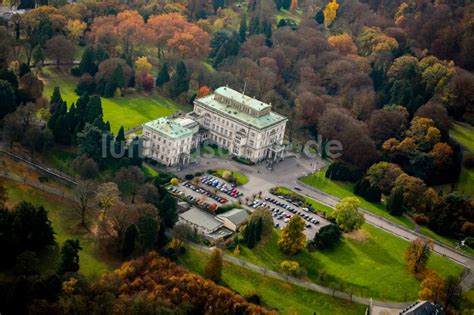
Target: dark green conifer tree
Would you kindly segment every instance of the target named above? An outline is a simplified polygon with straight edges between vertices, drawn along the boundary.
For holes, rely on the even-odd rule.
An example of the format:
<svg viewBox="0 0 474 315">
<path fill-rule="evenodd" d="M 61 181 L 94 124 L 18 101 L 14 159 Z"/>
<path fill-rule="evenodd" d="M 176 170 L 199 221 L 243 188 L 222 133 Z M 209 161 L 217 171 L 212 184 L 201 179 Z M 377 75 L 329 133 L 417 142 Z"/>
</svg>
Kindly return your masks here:
<svg viewBox="0 0 474 315">
<path fill-rule="evenodd" d="M 188 91 L 189 87 L 189 80 L 186 65 L 181 61 L 177 63 L 176 72 L 173 77 L 173 80 L 172 85 L 170 89 L 170 94 L 173 98 L 178 96 L 182 93 Z"/>
<path fill-rule="evenodd" d="M 169 72 L 167 63 L 164 63 L 156 79 L 156 86 L 160 87 L 162 86 L 170 80 Z"/>
</svg>

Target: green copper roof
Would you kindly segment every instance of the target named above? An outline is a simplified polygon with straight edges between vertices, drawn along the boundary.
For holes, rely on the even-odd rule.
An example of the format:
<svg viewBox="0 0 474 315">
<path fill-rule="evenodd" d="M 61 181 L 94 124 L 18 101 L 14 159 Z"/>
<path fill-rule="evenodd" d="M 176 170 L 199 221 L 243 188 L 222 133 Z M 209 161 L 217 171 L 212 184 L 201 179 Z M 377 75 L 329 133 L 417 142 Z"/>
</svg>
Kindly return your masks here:
<svg viewBox="0 0 474 315">
<path fill-rule="evenodd" d="M 270 112 L 266 114 L 259 117 L 255 117 L 249 114 L 242 112 L 231 106 L 222 103 L 214 99 L 214 94 L 211 94 L 202 98 L 195 100 L 195 102 L 208 108 L 213 109 L 221 113 L 223 116 L 236 119 L 244 124 L 252 126 L 258 129 L 263 129 L 273 125 L 280 122 L 287 120 L 287 118 L 274 112 Z M 263 103 L 266 107 L 271 105 Z M 216 90 L 216 92 L 223 88 L 221 87 Z M 225 89 L 231 90 L 229 87 Z M 237 93 L 241 95 L 241 93 L 235 92 Z M 256 102 L 260 101 L 255 100 Z"/>
<path fill-rule="evenodd" d="M 166 118 L 162 117 L 152 121 L 145 123 L 144 126 L 148 127 L 157 132 L 174 139 L 192 135 L 193 131 L 191 129 L 184 127 L 177 123 L 173 120 Z"/>
<path fill-rule="evenodd" d="M 220 87 L 215 90 L 215 93 L 231 99 L 243 104 L 257 111 L 260 111 L 271 107 L 272 106 L 256 99 L 243 94 L 228 87 Z"/>
</svg>

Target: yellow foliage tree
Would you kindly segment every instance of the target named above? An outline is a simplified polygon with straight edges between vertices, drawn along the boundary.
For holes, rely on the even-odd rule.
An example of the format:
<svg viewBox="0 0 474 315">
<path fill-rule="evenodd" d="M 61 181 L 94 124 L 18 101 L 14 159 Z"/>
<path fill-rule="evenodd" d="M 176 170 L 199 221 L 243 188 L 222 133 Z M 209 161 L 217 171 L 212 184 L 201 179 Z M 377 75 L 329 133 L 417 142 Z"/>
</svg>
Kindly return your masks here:
<svg viewBox="0 0 474 315">
<path fill-rule="evenodd" d="M 220 249 L 216 248 L 211 252 L 209 259 L 205 268 L 205 272 L 206 278 L 207 278 L 214 281 L 215 282 L 219 282 L 221 278 L 222 274 L 223 264 L 222 256 L 222 252 Z"/>
<path fill-rule="evenodd" d="M 77 19 L 73 20 L 70 20 L 67 22 L 66 29 L 68 36 L 69 39 L 73 42 L 77 43 L 84 32 L 87 26 L 86 23 L 83 22 Z"/>
<path fill-rule="evenodd" d="M 328 39 L 329 44 L 337 49 L 342 55 L 357 54 L 357 48 L 353 41 L 351 37 L 348 33 L 344 33 L 337 35 L 329 36 Z"/>
<path fill-rule="evenodd" d="M 146 56 L 141 56 L 143 57 L 138 57 L 136 61 L 135 62 L 136 72 L 143 75 L 149 74 L 152 68 L 152 64 L 148 62 L 148 60 Z"/>
<path fill-rule="evenodd" d="M 326 26 L 327 27 L 331 25 L 336 18 L 337 14 L 337 10 L 339 7 L 339 5 L 336 0 L 333 0 L 327 4 L 323 12 L 324 14 L 324 22 Z"/>
<path fill-rule="evenodd" d="M 306 238 L 303 232 L 305 225 L 304 221 L 298 216 L 293 216 L 290 220 L 288 224 L 283 228 L 278 244 L 283 253 L 290 255 L 293 255 L 300 251 L 304 247 Z"/>
<path fill-rule="evenodd" d="M 241 251 L 240 248 L 240 247 L 238 244 L 234 250 L 234 252 L 233 252 L 235 256 L 239 256 Z"/>
</svg>

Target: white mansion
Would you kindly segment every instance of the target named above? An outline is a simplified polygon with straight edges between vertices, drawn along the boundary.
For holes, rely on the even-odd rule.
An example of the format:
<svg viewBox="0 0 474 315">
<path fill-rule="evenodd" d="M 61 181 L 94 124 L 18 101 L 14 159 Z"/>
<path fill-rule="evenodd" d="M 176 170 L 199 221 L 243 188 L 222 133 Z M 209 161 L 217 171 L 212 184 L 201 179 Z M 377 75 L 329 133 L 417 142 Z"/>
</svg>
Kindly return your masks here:
<svg viewBox="0 0 474 315">
<path fill-rule="evenodd" d="M 284 150 L 283 141 L 287 118 L 270 110 L 272 106 L 247 96 L 228 87 L 219 87 L 213 94 L 194 100 L 194 110 L 187 114 L 185 118 L 170 119 L 166 118 L 160 118 L 144 124 L 143 129 L 143 155 L 168 166 L 179 165 L 184 165 L 189 162 L 191 150 L 199 146 L 202 141 L 206 139 L 228 150 L 232 155 L 256 162 L 268 159 L 275 160 L 283 157 Z"/>
</svg>

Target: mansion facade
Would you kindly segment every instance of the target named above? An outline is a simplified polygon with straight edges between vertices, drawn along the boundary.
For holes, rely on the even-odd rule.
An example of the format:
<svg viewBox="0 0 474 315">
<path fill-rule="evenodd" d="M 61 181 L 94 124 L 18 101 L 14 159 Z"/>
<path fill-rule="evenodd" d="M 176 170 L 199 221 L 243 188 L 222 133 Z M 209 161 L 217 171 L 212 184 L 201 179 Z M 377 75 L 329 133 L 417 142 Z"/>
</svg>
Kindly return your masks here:
<svg viewBox="0 0 474 315">
<path fill-rule="evenodd" d="M 144 156 L 151 158 L 167 166 L 184 165 L 189 162 L 191 151 L 199 146 L 202 141 L 206 140 L 228 150 L 234 156 L 247 159 L 253 162 L 257 162 L 265 160 L 277 160 L 283 157 L 284 151 L 283 142 L 287 118 L 272 111 L 270 105 L 245 95 L 228 87 L 219 87 L 215 92 L 194 101 L 194 110 L 187 114 L 185 118 L 170 119 L 165 117 L 143 124 L 143 134 Z"/>
</svg>

